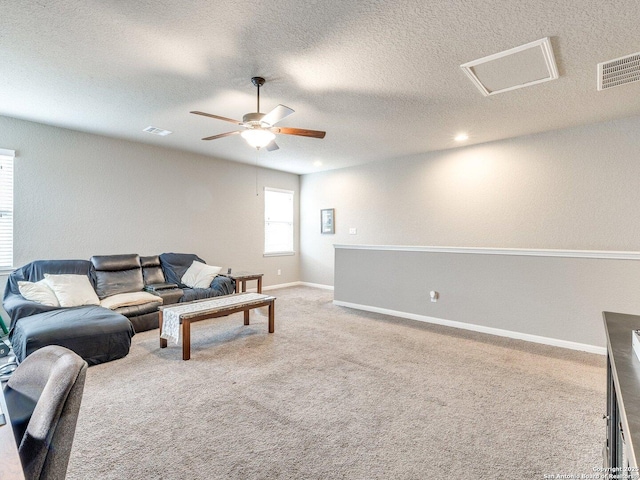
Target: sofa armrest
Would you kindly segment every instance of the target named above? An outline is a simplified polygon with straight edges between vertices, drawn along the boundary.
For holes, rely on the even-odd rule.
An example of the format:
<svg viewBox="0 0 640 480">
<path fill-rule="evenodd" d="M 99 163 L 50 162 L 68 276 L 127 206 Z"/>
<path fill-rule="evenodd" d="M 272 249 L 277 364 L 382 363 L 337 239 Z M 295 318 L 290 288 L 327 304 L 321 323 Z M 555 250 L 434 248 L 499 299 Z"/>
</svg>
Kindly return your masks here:
<svg viewBox="0 0 640 480">
<path fill-rule="evenodd" d="M 45 312 L 59 309 L 60 307 L 49 306 L 25 299 L 22 295 L 11 294 L 6 296 L 3 302 L 3 307 L 11 319 L 10 326 L 10 330 L 15 324 L 15 322 L 21 318 L 30 316 Z"/>
<path fill-rule="evenodd" d="M 184 294 L 184 290 L 173 286 L 173 288 L 166 288 L 155 290 L 147 290 L 148 292 L 161 298 L 162 297 L 163 305 L 176 304 Z"/>
<path fill-rule="evenodd" d="M 178 288 L 178 284 L 168 283 L 158 283 L 154 284 L 145 285 L 144 290 L 152 293 L 161 292 L 159 291 L 170 289 L 174 289 Z"/>
</svg>

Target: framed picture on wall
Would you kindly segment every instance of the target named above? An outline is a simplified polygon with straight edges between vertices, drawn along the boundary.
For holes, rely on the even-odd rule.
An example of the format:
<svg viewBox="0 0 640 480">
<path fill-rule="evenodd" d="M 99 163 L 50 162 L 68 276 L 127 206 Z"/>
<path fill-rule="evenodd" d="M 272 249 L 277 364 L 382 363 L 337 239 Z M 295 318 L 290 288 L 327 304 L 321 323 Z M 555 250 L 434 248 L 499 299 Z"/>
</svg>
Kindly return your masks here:
<svg viewBox="0 0 640 480">
<path fill-rule="evenodd" d="M 334 213 L 334 209 L 321 209 L 321 234 L 334 234 L 335 232 Z"/>
</svg>

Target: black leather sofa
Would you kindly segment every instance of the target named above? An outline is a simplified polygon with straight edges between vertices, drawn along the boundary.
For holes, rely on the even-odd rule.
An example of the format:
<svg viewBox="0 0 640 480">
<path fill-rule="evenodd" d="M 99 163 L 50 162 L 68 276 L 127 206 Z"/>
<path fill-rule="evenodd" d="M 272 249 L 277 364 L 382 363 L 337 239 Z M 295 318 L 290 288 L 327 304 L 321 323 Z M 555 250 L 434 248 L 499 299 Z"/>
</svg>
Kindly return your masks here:
<svg viewBox="0 0 640 480">
<path fill-rule="evenodd" d="M 165 253 L 159 256 L 141 257 L 135 254 L 95 256 L 89 260 L 40 260 L 32 262 L 12 272 L 8 279 L 4 295 L 3 306 L 11 318 L 9 336 L 19 363 L 36 349 L 53 344 L 64 346 L 74 351 L 91 365 L 102 363 L 126 356 L 129 350 L 132 336 L 137 332 L 158 328 L 158 306 L 230 294 L 235 291 L 235 284 L 232 279 L 222 276 L 215 277 L 209 288 L 191 288 L 181 283 L 181 278 L 194 260 L 206 263 L 194 254 Z M 66 308 L 48 306 L 25 299 L 20 293 L 18 281 L 36 282 L 43 279 L 45 273 L 87 275 L 99 299 L 122 293 L 136 292 L 145 290 L 162 299 L 140 305 L 124 306 L 112 310 L 94 305 Z"/>
</svg>

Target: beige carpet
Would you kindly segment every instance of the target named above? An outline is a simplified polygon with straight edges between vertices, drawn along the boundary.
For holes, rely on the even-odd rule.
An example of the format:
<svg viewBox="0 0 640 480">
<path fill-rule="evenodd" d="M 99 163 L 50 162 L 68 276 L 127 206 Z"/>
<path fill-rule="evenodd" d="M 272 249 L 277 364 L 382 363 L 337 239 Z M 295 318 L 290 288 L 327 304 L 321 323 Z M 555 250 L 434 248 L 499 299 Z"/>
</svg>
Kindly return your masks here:
<svg viewBox="0 0 640 480">
<path fill-rule="evenodd" d="M 182 362 L 180 346 L 159 350 L 157 330 L 135 335 L 130 355 L 123 359 L 89 369 L 68 475 L 68 479 L 438 479 L 453 478 L 486 479 L 542 478 L 546 474 L 587 474 L 600 465 L 605 428 L 602 416 L 605 410 L 605 357 L 346 309 L 332 305 L 332 292 L 302 286 L 271 291 L 276 297 L 276 334 L 266 333 L 266 310 L 252 313 L 252 326 L 244 327 L 241 314 L 195 324 L 192 330 L 192 359 Z"/>
</svg>

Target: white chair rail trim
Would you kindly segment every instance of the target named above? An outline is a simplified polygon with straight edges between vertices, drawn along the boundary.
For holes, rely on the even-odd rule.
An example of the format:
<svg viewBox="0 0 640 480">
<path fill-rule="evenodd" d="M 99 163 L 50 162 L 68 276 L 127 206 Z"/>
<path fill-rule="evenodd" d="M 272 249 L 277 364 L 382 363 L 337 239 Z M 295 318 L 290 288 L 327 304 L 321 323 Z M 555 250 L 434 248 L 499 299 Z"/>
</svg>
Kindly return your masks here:
<svg viewBox="0 0 640 480">
<path fill-rule="evenodd" d="M 335 249 L 369 250 L 386 251 L 398 251 L 419 252 L 442 253 L 469 254 L 525 256 L 555 257 L 578 258 L 609 259 L 632 260 L 640 260 L 640 252 L 628 251 L 570 250 L 548 249 L 529 249 L 507 248 L 471 247 L 421 246 L 384 245 L 333 244 Z"/>
</svg>

